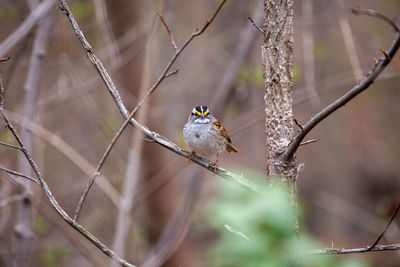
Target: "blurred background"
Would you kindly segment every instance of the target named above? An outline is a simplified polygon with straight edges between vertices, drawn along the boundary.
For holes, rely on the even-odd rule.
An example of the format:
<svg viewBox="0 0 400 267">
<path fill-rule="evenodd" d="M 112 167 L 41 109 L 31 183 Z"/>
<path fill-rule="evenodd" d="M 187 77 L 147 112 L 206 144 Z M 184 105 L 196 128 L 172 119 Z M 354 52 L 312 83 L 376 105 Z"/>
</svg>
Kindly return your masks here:
<svg viewBox="0 0 400 267">
<path fill-rule="evenodd" d="M 373 242 L 386 224 L 400 199 L 400 58 L 398 54 L 370 88 L 324 121 L 311 132 L 308 138 L 319 138 L 318 142 L 300 147 L 297 155 L 298 162 L 305 164 L 297 183 L 299 201 L 301 208 L 301 229 L 318 242 L 320 247 L 363 247 Z M 209 207 L 229 183 L 156 144 L 148 142 L 131 125 L 125 131 L 102 168 L 102 175 L 90 191 L 78 221 L 105 244 L 133 263 L 154 266 L 167 259 L 165 266 L 219 266 L 224 264 L 208 256 L 224 226 L 211 227 Z M 32 121 L 22 121 L 24 106 L 24 92 L 35 35 L 35 29 L 10 52 L 12 58 L 1 66 L 3 84 L 6 90 L 6 108 L 18 129 L 27 128 L 33 135 L 33 155 L 58 202 L 72 217 L 80 197 L 108 144 L 123 122 L 122 116 L 90 62 L 75 35 L 67 18 L 55 6 L 51 11 L 43 72 Z M 194 105 L 208 105 L 213 114 L 223 122 L 241 153 L 220 155 L 220 166 L 261 184 L 265 183 L 264 88 L 261 67 L 262 34 L 248 21 L 250 15 L 258 25 L 262 25 L 263 2 L 231 0 L 224 7 L 209 28 L 186 48 L 172 68 L 180 67 L 178 73 L 167 78 L 137 115 L 140 122 L 183 147 L 182 129 Z M 302 125 L 314 114 L 346 92 L 367 73 L 381 53 L 378 48 L 388 48 L 395 36 L 393 29 L 382 21 L 371 17 L 353 15 L 349 10 L 354 7 L 373 8 L 400 22 L 400 2 L 396 0 L 374 1 L 370 0 L 303 1 L 295 1 L 294 28 L 295 37 L 294 66 L 294 115 Z M 70 0 L 68 4 L 95 53 L 109 72 L 127 108 L 131 111 L 142 96 L 157 79 L 174 53 L 168 34 L 156 11 L 161 13 L 171 29 L 177 46 L 181 47 L 195 28 L 201 28 L 214 12 L 219 2 L 215 0 L 167 0 L 161 1 L 91 0 Z M 39 186 L 32 185 L 32 221 L 33 229 L 29 252 L 29 266 L 110 266 L 110 259 L 68 226 L 49 205 Z M 11 200 L 19 193 L 14 183 L 2 171 L 0 183 L 0 266 L 12 266 L 16 241 L 14 230 L 17 218 L 18 199 Z M 0 0 L 0 42 L 4 41 L 26 18 L 36 1 Z M 400 256 L 398 252 L 338 256 L 342 259 L 360 259 L 370 266 L 399 266 Z M 0 165 L 18 171 L 18 151 L 0 146 Z M 399 243 L 400 237 L 397 217 L 380 243 Z M 16 144 L 1 121 L 0 141 Z"/>
</svg>

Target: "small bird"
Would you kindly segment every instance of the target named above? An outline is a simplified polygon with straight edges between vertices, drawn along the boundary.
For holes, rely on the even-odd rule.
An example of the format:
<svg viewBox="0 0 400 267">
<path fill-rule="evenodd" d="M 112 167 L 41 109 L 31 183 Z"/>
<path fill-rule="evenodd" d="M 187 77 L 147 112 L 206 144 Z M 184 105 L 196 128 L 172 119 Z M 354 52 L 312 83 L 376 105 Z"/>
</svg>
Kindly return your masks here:
<svg viewBox="0 0 400 267">
<path fill-rule="evenodd" d="M 214 165 L 214 172 L 218 166 L 219 153 L 225 150 L 230 153 L 235 152 L 236 153 L 240 151 L 233 145 L 228 132 L 217 118 L 211 115 L 207 106 L 196 106 L 192 111 L 183 129 L 183 136 L 185 142 L 192 151 L 189 157 L 189 163 L 195 154 L 198 154 L 204 156 L 208 156 L 214 154 L 218 154 Z"/>
</svg>

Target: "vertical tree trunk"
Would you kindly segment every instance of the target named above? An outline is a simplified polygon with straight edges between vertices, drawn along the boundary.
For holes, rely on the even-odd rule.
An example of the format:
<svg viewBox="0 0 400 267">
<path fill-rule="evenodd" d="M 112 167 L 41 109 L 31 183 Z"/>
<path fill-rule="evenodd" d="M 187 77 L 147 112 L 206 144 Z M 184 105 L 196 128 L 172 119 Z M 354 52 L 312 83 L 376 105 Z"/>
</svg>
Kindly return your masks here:
<svg viewBox="0 0 400 267">
<path fill-rule="evenodd" d="M 277 178 L 283 183 L 289 185 L 294 202 L 295 200 L 296 160 L 295 156 L 289 162 L 284 162 L 279 159 L 279 156 L 284 150 L 290 142 L 294 135 L 294 123 L 292 107 L 293 101 L 292 97 L 293 59 L 293 0 L 264 0 L 264 4 L 265 18 L 263 27 L 264 33 L 264 43 L 262 47 L 262 60 L 263 74 L 265 81 L 265 100 L 267 147 L 267 169 L 268 179 Z"/>
<path fill-rule="evenodd" d="M 40 20 L 34 41 L 29 64 L 29 68 L 24 89 L 24 103 L 23 116 L 33 122 L 36 109 L 37 98 L 41 82 L 45 55 L 46 55 L 46 48 L 52 20 L 52 9 Z M 32 182 L 26 179 L 20 178 L 16 178 L 19 183 L 23 185 L 25 197 L 17 203 L 17 216 L 14 230 L 16 236 L 15 240 L 14 259 L 13 263 L 15 267 L 19 267 L 28 266 L 29 262 L 28 255 L 30 244 L 30 239 L 33 235 L 32 230 L 32 207 L 29 196 L 32 194 Z M 32 176 L 32 169 L 22 153 L 20 153 L 18 160 L 18 168 L 21 173 Z M 32 154 L 33 142 L 33 134 L 24 128 L 21 129 L 21 137 L 28 151 Z"/>
</svg>

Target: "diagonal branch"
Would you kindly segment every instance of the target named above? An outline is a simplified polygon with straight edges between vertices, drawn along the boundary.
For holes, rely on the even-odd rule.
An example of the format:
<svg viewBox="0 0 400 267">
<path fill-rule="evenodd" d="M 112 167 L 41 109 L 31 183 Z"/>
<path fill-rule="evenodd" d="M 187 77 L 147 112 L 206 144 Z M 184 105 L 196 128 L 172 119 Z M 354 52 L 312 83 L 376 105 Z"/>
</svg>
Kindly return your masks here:
<svg viewBox="0 0 400 267">
<path fill-rule="evenodd" d="M 175 52 L 179 49 L 178 48 L 174 40 L 171 29 L 166 22 L 163 16 L 158 12 L 157 13 L 166 29 L 168 33 L 171 43 L 172 47 L 174 48 Z"/>
<path fill-rule="evenodd" d="M 282 162 L 286 162 L 290 160 L 306 135 L 319 123 L 338 109 L 343 106 L 359 94 L 368 88 L 376 79 L 384 69 L 385 69 L 399 49 L 400 45 L 400 31 L 397 31 L 397 35 L 392 44 L 390 48 L 384 55 L 367 75 L 364 80 L 355 86 L 349 91 L 341 97 L 326 107 L 310 119 L 297 134 L 282 154 L 277 158 Z"/>
<path fill-rule="evenodd" d="M 380 234 L 373 244 L 369 247 L 367 251 L 371 251 L 372 250 L 376 247 L 380 240 L 386 232 L 396 216 L 400 208 L 400 204 L 399 202 L 396 209 L 392 215 L 385 228 Z"/>
<path fill-rule="evenodd" d="M 11 170 L 3 167 L 0 167 L 0 170 L 10 174 L 18 176 L 29 180 L 37 184 L 39 184 L 39 181 L 36 179 L 30 176 L 28 176 L 24 174 L 20 173 L 16 171 Z"/>
<path fill-rule="evenodd" d="M 6 143 L 2 142 L 0 142 L 0 145 L 6 146 L 12 148 L 14 148 L 20 150 L 21 148 L 21 147 Z"/>
<path fill-rule="evenodd" d="M 15 138 L 17 142 L 20 146 L 22 152 L 29 163 L 34 172 L 45 195 L 49 201 L 51 205 L 62 218 L 66 222 L 98 248 L 105 254 L 111 258 L 119 262 L 122 266 L 131 267 L 136 267 L 134 265 L 121 258 L 117 255 L 83 227 L 75 222 L 61 207 L 56 200 L 52 194 L 46 182 L 43 178 L 40 172 L 38 167 L 30 154 L 24 144 L 20 136 L 11 122 L 4 110 L 4 89 L 0 79 L 0 112 L 5 122 L 6 126 L 10 131 Z"/>
<path fill-rule="evenodd" d="M 52 206 L 62 218 L 65 221 L 81 234 L 104 253 L 108 256 L 119 262 L 123 266 L 136 267 L 123 259 L 117 256 L 112 250 L 107 247 L 94 236 L 83 227 L 75 222 L 68 215 L 61 207 L 56 200 L 52 194 L 46 182 L 43 178 L 35 162 L 26 148 L 23 142 L 6 114 L 4 110 L 4 106 L 0 106 L 0 112 L 7 126 L 21 147 L 21 149 L 37 177 L 39 181 L 40 185 L 42 189 L 49 201 Z"/>
<path fill-rule="evenodd" d="M 188 159 L 190 153 L 182 149 L 171 141 L 159 134 L 150 130 L 135 120 L 133 117 L 137 111 L 148 98 L 157 88 L 163 80 L 178 70 L 169 72 L 170 68 L 182 52 L 193 39 L 203 33 L 214 19 L 227 0 L 222 1 L 213 15 L 200 30 L 196 29 L 188 38 L 181 48 L 177 50 L 157 80 L 133 110 L 129 113 L 123 103 L 115 86 L 108 73 L 101 62 L 96 56 L 78 25 L 67 4 L 62 0 L 59 6 L 60 10 L 67 16 L 79 40 L 86 51 L 89 59 L 94 66 L 101 77 L 107 89 L 112 96 L 120 111 L 126 120 L 111 141 L 101 159 L 92 178 L 95 179 L 114 145 L 128 124 L 130 123 L 143 132 L 146 137 L 177 154 Z M 258 192 L 258 186 L 246 180 L 241 176 L 231 173 L 221 168 L 217 168 L 215 172 L 219 176 L 238 183 L 248 190 Z M 213 165 L 206 159 L 199 157 L 194 157 L 192 161 L 209 170 L 214 171 Z M 81 198 L 80 204 L 78 205 L 77 210 L 80 209 L 93 182 L 90 182 Z"/>
</svg>

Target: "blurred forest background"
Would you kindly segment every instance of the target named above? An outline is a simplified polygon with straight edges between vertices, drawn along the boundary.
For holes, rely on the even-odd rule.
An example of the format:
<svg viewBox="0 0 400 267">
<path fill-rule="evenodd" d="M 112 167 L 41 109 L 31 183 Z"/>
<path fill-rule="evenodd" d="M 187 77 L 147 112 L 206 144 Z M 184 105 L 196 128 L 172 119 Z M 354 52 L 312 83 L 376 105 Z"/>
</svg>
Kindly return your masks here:
<svg viewBox="0 0 400 267">
<path fill-rule="evenodd" d="M 306 232 L 323 247 L 363 247 L 374 241 L 400 200 L 400 59 L 398 54 L 381 76 L 370 88 L 315 128 L 308 138 L 319 138 L 318 142 L 298 148 L 298 162 L 305 164 L 297 183 L 299 202 L 302 209 L 301 230 Z M 210 260 L 209 254 L 219 235 L 210 224 L 209 205 L 214 202 L 229 183 L 163 148 L 146 140 L 130 125 L 116 145 L 102 169 L 102 176 L 90 191 L 79 221 L 104 243 L 135 264 L 140 264 L 151 254 L 161 235 L 181 215 L 188 219 L 180 225 L 182 242 L 164 266 L 219 266 L 218 260 Z M 241 151 L 237 154 L 222 154 L 219 165 L 261 184 L 265 182 L 264 89 L 261 67 L 262 34 L 247 20 L 248 15 L 262 26 L 263 1 L 230 0 L 204 34 L 194 40 L 179 58 L 174 67 L 180 67 L 179 72 L 165 80 L 138 114 L 139 121 L 183 147 L 182 129 L 194 105 L 207 105 L 230 132 L 233 142 Z M 108 144 L 124 121 L 95 70 L 89 62 L 66 17 L 54 5 L 41 84 L 33 123 L 24 122 L 34 137 L 33 155 L 58 202 L 72 216 L 80 197 Z M 379 49 L 389 47 L 394 37 L 393 29 L 379 19 L 351 14 L 350 7 L 373 8 L 400 22 L 400 0 L 376 1 L 372 0 L 322 1 L 304 0 L 295 2 L 294 26 L 295 40 L 294 89 L 295 117 L 299 123 L 304 123 L 315 113 L 350 89 L 374 65 L 374 59 L 381 56 Z M 150 88 L 174 53 L 167 33 L 157 14 L 161 13 L 172 30 L 176 42 L 179 48 L 196 28 L 200 28 L 213 13 L 219 0 L 160 0 L 155 1 L 135 0 L 70 0 L 69 4 L 82 30 L 109 72 L 129 110 L 135 106 L 143 93 Z M 33 235 L 30 245 L 30 266 L 108 266 L 111 260 L 62 221 L 49 205 L 39 186 L 33 184 Z M 1 65 L 3 82 L 6 92 L 6 108 L 15 124 L 21 129 L 24 100 L 23 95 L 34 37 L 33 31 L 11 51 L 11 60 Z M 12 266 L 17 201 L 6 201 L 19 192 L 4 172 L 0 175 L 0 238 L 0 266 Z M 0 0 L 0 44 L 29 15 L 31 1 Z M 399 266 L 400 255 L 397 251 L 336 257 L 347 259 L 360 259 L 370 266 Z M 14 170 L 18 170 L 18 151 L 0 146 L 0 165 Z M 400 241 L 399 217 L 391 226 L 381 243 L 395 243 Z M 13 138 L 1 122 L 0 141 L 16 144 Z M 122 196 L 126 201 L 122 206 L 119 201 Z M 259 209 L 260 216 L 269 216 Z M 223 232 L 223 224 L 216 227 Z"/>
</svg>

